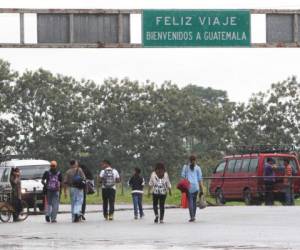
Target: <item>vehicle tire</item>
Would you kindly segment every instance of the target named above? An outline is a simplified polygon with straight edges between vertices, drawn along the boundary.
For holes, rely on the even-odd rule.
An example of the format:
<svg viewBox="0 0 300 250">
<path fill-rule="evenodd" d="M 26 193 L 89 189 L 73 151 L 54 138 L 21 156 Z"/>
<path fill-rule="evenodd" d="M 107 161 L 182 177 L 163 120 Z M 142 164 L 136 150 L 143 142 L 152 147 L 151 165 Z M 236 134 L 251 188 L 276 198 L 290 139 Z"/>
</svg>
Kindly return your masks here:
<svg viewBox="0 0 300 250">
<path fill-rule="evenodd" d="M 29 209 L 28 204 L 24 201 L 22 201 L 22 211 L 19 216 L 19 220 L 22 221 L 26 220 L 29 215 Z"/>
<path fill-rule="evenodd" d="M 251 205 L 253 204 L 253 200 L 251 194 L 251 192 L 249 188 L 245 189 L 243 193 L 243 198 L 246 206 L 247 205 Z"/>
<path fill-rule="evenodd" d="M 218 205 L 223 205 L 225 204 L 225 200 L 222 189 L 220 188 L 219 187 L 216 191 L 215 196 L 217 206 Z"/>
<path fill-rule="evenodd" d="M 11 208 L 10 210 L 9 206 L 5 205 L 2 205 L 0 208 L 0 220 L 3 222 L 7 222 L 11 219 L 12 213 Z"/>
</svg>

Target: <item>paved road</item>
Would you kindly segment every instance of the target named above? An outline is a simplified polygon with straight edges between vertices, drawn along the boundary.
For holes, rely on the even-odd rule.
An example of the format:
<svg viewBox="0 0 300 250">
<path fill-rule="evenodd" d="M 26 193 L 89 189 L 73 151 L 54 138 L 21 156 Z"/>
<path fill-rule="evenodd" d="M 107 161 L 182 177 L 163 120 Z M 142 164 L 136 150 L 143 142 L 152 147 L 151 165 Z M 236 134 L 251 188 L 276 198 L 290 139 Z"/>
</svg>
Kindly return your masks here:
<svg viewBox="0 0 300 250">
<path fill-rule="evenodd" d="M 152 211 L 147 210 L 145 219 L 134 221 L 132 211 L 121 211 L 116 213 L 114 221 L 104 221 L 99 213 L 87 213 L 87 221 L 82 223 L 70 223 L 70 214 L 60 214 L 58 218 L 59 222 L 55 224 L 45 224 L 43 216 L 31 216 L 25 222 L 0 224 L 0 248 L 5 249 L 89 249 L 167 249 L 177 250 L 182 249 L 300 249 L 300 207 L 262 207 L 210 207 L 198 212 L 197 223 L 187 223 L 188 211 L 181 209 L 170 209 L 166 211 L 165 224 L 154 224 Z"/>
</svg>

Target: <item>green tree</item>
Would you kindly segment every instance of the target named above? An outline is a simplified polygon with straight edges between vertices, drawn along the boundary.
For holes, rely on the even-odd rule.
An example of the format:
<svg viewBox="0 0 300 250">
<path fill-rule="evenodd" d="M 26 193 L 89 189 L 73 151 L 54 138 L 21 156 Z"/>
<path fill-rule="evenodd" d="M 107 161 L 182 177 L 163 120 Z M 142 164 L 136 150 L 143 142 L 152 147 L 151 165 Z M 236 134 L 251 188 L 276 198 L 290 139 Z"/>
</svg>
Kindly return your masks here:
<svg viewBox="0 0 300 250">
<path fill-rule="evenodd" d="M 17 73 L 11 70 L 9 63 L 0 59 L 0 154 L 10 154 L 14 152 L 15 141 L 17 138 L 16 128 L 15 124 L 11 122 L 10 116 L 9 109 L 12 103 L 12 87 L 17 76 Z"/>
<path fill-rule="evenodd" d="M 295 77 L 291 77 L 284 81 L 273 84 L 270 89 L 265 93 L 260 92 L 260 93 L 253 95 L 248 104 L 242 104 L 237 107 L 236 112 L 237 121 L 235 128 L 237 136 L 237 141 L 241 144 L 247 145 L 260 144 L 299 144 L 300 140 L 299 136 L 300 100 L 300 85 Z"/>
</svg>

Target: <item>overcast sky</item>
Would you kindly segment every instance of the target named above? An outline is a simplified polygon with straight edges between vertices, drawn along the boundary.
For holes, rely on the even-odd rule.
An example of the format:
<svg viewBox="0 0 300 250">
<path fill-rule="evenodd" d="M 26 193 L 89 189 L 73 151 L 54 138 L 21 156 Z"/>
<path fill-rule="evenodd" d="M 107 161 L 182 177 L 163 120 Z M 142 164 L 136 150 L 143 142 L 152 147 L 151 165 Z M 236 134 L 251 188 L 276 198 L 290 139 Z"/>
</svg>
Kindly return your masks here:
<svg viewBox="0 0 300 250">
<path fill-rule="evenodd" d="M 128 77 L 133 80 L 145 81 L 152 80 L 159 84 L 166 80 L 170 80 L 180 86 L 192 84 L 226 90 L 231 100 L 244 102 L 248 100 L 252 93 L 268 89 L 271 83 L 281 81 L 292 75 L 300 76 L 299 63 L 300 49 L 283 49 L 223 48 L 214 48 L 146 49 L 141 49 L 0 49 L 0 58 L 7 60 L 12 64 L 12 68 L 22 72 L 26 69 L 34 70 L 40 67 L 54 72 L 73 76 L 79 79 L 83 78 L 95 80 L 100 83 L 106 78 L 111 77 L 123 78 Z M 160 0 L 140 0 L 136 1 L 122 0 L 115 1 L 99 0 L 42 0 L 13 0 L 0 0 L 0 8 L 138 8 L 158 8 L 199 9 L 220 9 L 224 8 L 237 9 L 260 8 L 300 9 L 300 1 L 280 0 L 228 0 L 184 1 L 170 0 L 166 1 Z M 0 17 L 0 42 L 18 42 L 18 16 L 2 15 Z M 265 15 L 254 16 L 252 23 L 252 42 L 265 42 Z M 30 42 L 36 42 L 36 21 L 34 15 L 27 15 L 25 19 L 25 41 Z M 135 15 L 132 19 L 131 34 L 132 42 L 140 42 L 140 17 Z"/>
</svg>

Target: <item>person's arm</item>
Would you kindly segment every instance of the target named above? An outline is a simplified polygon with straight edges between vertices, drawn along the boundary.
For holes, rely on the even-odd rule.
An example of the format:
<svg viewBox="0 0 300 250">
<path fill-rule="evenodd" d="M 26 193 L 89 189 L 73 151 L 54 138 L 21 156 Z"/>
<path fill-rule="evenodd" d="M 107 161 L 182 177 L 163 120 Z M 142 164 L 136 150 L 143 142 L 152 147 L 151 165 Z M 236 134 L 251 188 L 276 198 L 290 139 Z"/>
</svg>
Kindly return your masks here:
<svg viewBox="0 0 300 250">
<path fill-rule="evenodd" d="M 204 188 L 202 176 L 202 172 L 200 166 L 199 169 L 197 172 L 199 184 L 201 190 L 200 190 L 199 194 L 201 197 L 204 193 Z"/>
<path fill-rule="evenodd" d="M 42 177 L 42 180 L 41 181 L 44 186 L 46 185 L 47 175 L 48 171 L 45 171 Z"/>
<path fill-rule="evenodd" d="M 145 180 L 142 176 L 142 184 L 140 185 L 145 186 Z"/>
<path fill-rule="evenodd" d="M 99 176 L 99 184 L 102 184 L 103 180 L 104 172 L 104 170 L 101 170 Z"/>
<path fill-rule="evenodd" d="M 182 178 L 186 179 L 187 178 L 186 173 L 186 166 L 185 164 L 182 168 L 181 175 Z"/>
<path fill-rule="evenodd" d="M 120 175 L 119 174 L 117 170 L 113 170 L 115 171 L 115 177 L 116 175 L 115 179 L 116 177 L 116 183 L 120 183 L 121 181 Z"/>
<path fill-rule="evenodd" d="M 148 195 L 150 198 L 151 190 L 151 189 L 154 185 L 154 178 L 153 174 L 151 174 L 148 187 Z"/>
<path fill-rule="evenodd" d="M 78 168 L 78 172 L 81 177 L 85 180 L 86 180 L 86 176 L 81 168 Z"/>
<path fill-rule="evenodd" d="M 167 188 L 169 192 L 170 197 L 172 195 L 171 188 L 172 187 L 171 184 L 168 173 L 166 171 L 164 177 L 166 182 Z"/>
<path fill-rule="evenodd" d="M 66 172 L 66 173 L 63 180 L 63 188 L 65 200 L 67 197 L 67 186 L 68 182 L 67 184 L 68 180 L 68 172 Z"/>
<path fill-rule="evenodd" d="M 133 177 L 131 177 L 128 182 L 128 186 L 132 187 L 130 186 L 132 186 L 132 181 Z"/>
</svg>

